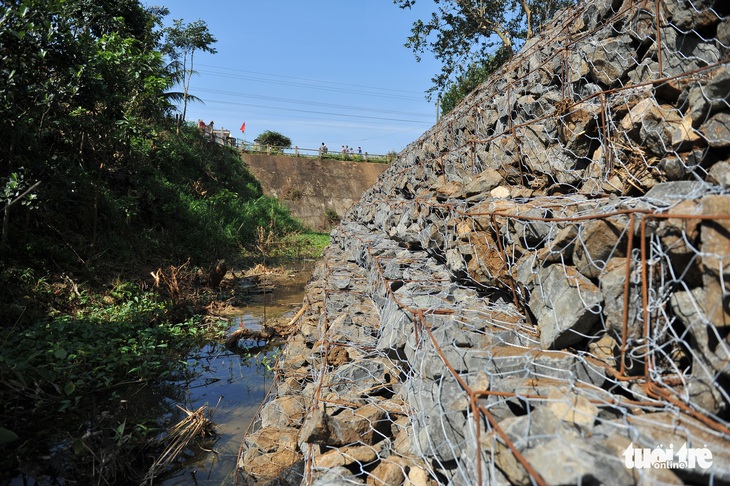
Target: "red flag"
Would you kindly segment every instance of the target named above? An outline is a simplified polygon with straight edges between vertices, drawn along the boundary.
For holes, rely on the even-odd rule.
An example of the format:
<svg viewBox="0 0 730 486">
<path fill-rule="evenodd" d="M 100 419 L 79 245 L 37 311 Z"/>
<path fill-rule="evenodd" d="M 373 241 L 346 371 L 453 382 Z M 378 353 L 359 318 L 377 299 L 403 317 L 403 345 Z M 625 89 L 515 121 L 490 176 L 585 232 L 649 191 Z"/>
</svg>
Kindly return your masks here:
<svg viewBox="0 0 730 486">
<path fill-rule="evenodd" d="M 245 132 L 245 127 L 246 125 L 244 121 L 243 124 L 242 123 L 240 130 L 242 131 L 240 132 Z"/>
</svg>

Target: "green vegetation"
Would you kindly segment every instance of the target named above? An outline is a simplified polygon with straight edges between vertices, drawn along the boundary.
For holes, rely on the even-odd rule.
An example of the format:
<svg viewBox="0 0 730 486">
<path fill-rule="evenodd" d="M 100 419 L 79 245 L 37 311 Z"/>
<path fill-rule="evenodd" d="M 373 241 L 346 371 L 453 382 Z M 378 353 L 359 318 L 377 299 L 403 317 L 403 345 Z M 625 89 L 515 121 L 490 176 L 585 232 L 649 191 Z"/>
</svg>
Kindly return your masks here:
<svg viewBox="0 0 730 486">
<path fill-rule="evenodd" d="M 324 217 L 325 221 L 329 226 L 333 226 L 339 223 L 341 218 L 333 208 L 327 207 L 324 213 Z"/>
<path fill-rule="evenodd" d="M 255 249 L 247 253 L 247 261 L 251 264 L 262 261 L 271 266 L 278 266 L 297 261 L 320 258 L 323 250 L 329 243 L 329 235 L 325 234 L 306 231 L 294 232 L 280 238 L 269 238 L 262 231 Z"/>
<path fill-rule="evenodd" d="M 188 101 L 191 97 L 189 90 L 191 80 L 194 73 L 194 55 L 196 51 L 214 53 L 218 52 L 211 46 L 218 41 L 209 31 L 205 22 L 198 20 L 189 24 L 185 24 L 182 19 L 176 19 L 172 27 L 164 29 L 166 41 L 162 48 L 163 53 L 173 60 L 173 64 L 180 72 L 183 89 L 182 97 L 183 105 L 182 114 L 178 121 L 178 125 L 186 119 Z"/>
<path fill-rule="evenodd" d="M 350 154 L 343 154 L 339 152 L 329 152 L 318 156 L 322 159 L 339 160 L 362 162 L 389 164 L 394 160 L 397 154 L 394 150 L 385 155 L 372 155 L 368 154 L 366 159 L 366 155 Z"/>
<path fill-rule="evenodd" d="M 476 62 L 469 66 L 465 72 L 457 77 L 456 81 L 449 83 L 445 91 L 440 100 L 440 108 L 442 113 L 445 114 L 449 112 L 459 104 L 459 102 L 474 90 L 505 62 L 509 59 L 509 54 L 505 49 L 500 49 L 495 54 L 491 55 L 485 60 Z"/>
<path fill-rule="evenodd" d="M 262 147 L 270 147 L 276 153 L 281 153 L 282 150 L 291 148 L 292 143 L 290 138 L 285 136 L 280 133 L 274 131 L 266 130 L 255 139 L 255 142 Z"/>
<path fill-rule="evenodd" d="M 309 241 L 316 240 L 316 252 L 321 251 L 320 237 L 304 234 L 303 229 L 276 200 L 264 196 L 259 183 L 242 165 L 235 150 L 205 140 L 196 128 L 180 123 L 171 102 L 192 97 L 169 91 L 177 83 L 189 79 L 194 49 L 209 49 L 213 41 L 202 23 L 190 32 L 181 22 L 176 37 L 160 28 L 166 9 L 145 8 L 136 0 L 9 0 L 0 12 L 0 199 L 3 220 L 0 247 L 0 413 L 0 471 L 10 474 L 33 449 L 49 445 L 43 439 L 62 429 L 70 447 L 57 447 L 65 479 L 91 484 L 127 484 L 139 479 L 137 463 L 149 455 L 148 442 L 158 431 L 148 416 L 128 417 L 118 394 L 131 387 L 160 386 L 187 373 L 186 353 L 205 340 L 219 337 L 221 324 L 203 317 L 206 305 L 216 298 L 214 290 L 205 288 L 207 267 L 224 258 L 230 267 L 270 256 L 273 247 L 283 260 L 309 253 Z M 190 61 L 182 69 L 175 56 L 164 58 L 163 52 L 182 52 Z M 76 429 L 61 428 L 75 422 Z"/>
<path fill-rule="evenodd" d="M 424 52 L 430 52 L 442 66 L 441 71 L 432 78 L 433 86 L 427 92 L 429 100 L 433 94 L 444 95 L 454 83 L 470 69 L 480 69 L 482 63 L 490 63 L 494 57 L 509 59 L 516 48 L 536 35 L 540 28 L 560 10 L 575 3 L 575 0 L 434 0 L 435 10 L 425 21 L 420 19 L 414 22 L 405 46 L 411 49 L 419 62 Z M 392 0 L 401 9 L 410 9 L 417 0 Z"/>
<path fill-rule="evenodd" d="M 222 331 L 220 323 L 207 323 L 198 315 L 179 322 L 170 322 L 166 317 L 173 307 L 154 292 L 142 292 L 131 286 L 120 285 L 109 293 L 121 299 L 113 304 L 88 304 L 74 314 L 61 315 L 46 321 L 37 320 L 17 332 L 4 332 L 4 345 L 0 350 L 1 381 L 14 392 L 14 400 L 3 399 L 1 409 L 4 416 L 22 416 L 30 405 L 33 412 L 48 414 L 54 410 L 62 412 L 79 406 L 89 401 L 92 394 L 111 390 L 123 385 L 170 378 L 174 372 L 181 372 L 180 349 L 187 349 Z M 83 293 L 79 299 L 87 298 Z"/>
</svg>

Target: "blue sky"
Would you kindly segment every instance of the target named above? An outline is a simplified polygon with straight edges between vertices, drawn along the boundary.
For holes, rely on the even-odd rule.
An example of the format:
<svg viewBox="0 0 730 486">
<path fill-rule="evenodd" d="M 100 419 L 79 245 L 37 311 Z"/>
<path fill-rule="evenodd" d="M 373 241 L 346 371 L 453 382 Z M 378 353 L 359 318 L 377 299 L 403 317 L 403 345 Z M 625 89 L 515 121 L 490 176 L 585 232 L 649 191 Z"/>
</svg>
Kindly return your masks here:
<svg viewBox="0 0 730 486">
<path fill-rule="evenodd" d="M 426 17 L 433 2 L 422 0 L 415 11 L 401 10 L 390 0 L 286 0 L 268 1 L 254 0 L 210 2 L 183 0 L 146 1 L 146 5 L 162 5 L 171 10 L 166 22 L 181 18 L 187 23 L 202 19 L 216 39 L 217 54 L 195 53 L 195 71 L 190 92 L 205 102 L 188 105 L 187 121 L 214 121 L 216 127 L 230 129 L 233 135 L 250 141 L 266 130 L 280 132 L 302 149 L 316 149 L 323 142 L 332 150 L 339 151 L 344 144 L 376 155 L 401 150 L 435 123 L 436 106 L 425 99 L 425 92 L 431 85 L 431 77 L 439 71 L 439 65 L 427 55 L 419 64 L 410 50 L 404 46 L 414 20 Z M 246 125 L 245 135 L 239 131 L 243 121 Z"/>
</svg>

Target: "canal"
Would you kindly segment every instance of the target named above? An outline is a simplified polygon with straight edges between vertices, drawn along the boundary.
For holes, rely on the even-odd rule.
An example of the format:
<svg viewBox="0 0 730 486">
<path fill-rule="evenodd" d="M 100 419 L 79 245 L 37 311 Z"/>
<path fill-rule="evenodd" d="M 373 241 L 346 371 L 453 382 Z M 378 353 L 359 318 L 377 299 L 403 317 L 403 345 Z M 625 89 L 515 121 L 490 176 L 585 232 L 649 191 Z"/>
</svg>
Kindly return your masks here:
<svg viewBox="0 0 730 486">
<path fill-rule="evenodd" d="M 206 450 L 198 449 L 197 453 L 184 461 L 183 467 L 161 483 L 166 486 L 195 484 L 200 485 L 221 485 L 234 484 L 234 474 L 238 452 L 245 433 L 266 396 L 274 377 L 273 369 L 279 352 L 279 347 L 266 346 L 264 341 L 247 340 L 239 343 L 238 352 L 233 352 L 220 343 L 211 343 L 189 357 L 200 372 L 186 387 L 183 406 L 189 410 L 196 410 L 205 404 L 212 409 L 212 420 L 215 425 L 216 437 L 210 449 Z M 245 307 L 225 311 L 231 323 L 229 333 L 242 326 L 247 329 L 258 329 L 270 320 L 280 320 L 290 318 L 302 307 L 305 286 L 312 274 L 313 262 L 307 262 L 278 271 L 270 275 L 262 275 L 257 281 L 259 290 L 246 299 L 249 304 Z"/>
<path fill-rule="evenodd" d="M 81 471 L 97 471 L 106 464 L 107 470 L 112 470 L 117 479 L 124 477 L 141 477 L 160 451 L 150 451 L 143 463 L 126 460 L 123 453 L 130 447 L 129 436 L 144 427 L 164 440 L 166 435 L 164 431 L 184 419 L 189 411 L 201 410 L 213 424 L 212 433 L 206 438 L 195 440 L 162 469 L 152 484 L 169 486 L 178 485 L 233 485 L 238 452 L 245 434 L 266 396 L 274 378 L 274 369 L 282 342 L 249 340 L 229 350 L 223 342 L 210 342 L 190 351 L 180 360 L 188 365 L 174 380 L 166 379 L 140 386 L 124 387 L 108 401 L 94 400 L 78 421 L 52 424 L 47 434 L 31 442 L 36 446 L 28 448 L 22 462 L 24 467 L 15 472 L 7 471 L 0 475 L 0 485 L 19 486 L 87 484 L 112 484 L 95 476 L 79 477 Z M 234 301 L 246 303 L 238 307 L 227 306 L 216 313 L 228 322 L 230 334 L 242 327 L 251 330 L 260 329 L 268 323 L 288 321 L 299 311 L 303 303 L 305 286 L 312 274 L 315 262 L 309 261 L 272 271 L 263 268 L 252 277 L 234 279 L 236 293 L 241 297 Z M 74 438 L 88 428 L 82 443 L 92 445 L 83 450 L 76 446 L 82 442 Z"/>
</svg>

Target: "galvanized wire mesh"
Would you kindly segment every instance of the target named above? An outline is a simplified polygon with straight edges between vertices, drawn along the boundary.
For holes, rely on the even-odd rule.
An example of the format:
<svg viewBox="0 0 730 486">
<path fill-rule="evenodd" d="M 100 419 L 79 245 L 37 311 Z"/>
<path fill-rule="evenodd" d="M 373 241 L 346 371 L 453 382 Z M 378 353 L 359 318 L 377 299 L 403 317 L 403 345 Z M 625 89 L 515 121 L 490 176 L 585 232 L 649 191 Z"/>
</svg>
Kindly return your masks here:
<svg viewBox="0 0 730 486">
<path fill-rule="evenodd" d="M 658 484 L 730 482 L 730 394 L 730 312 L 728 305 L 730 266 L 730 3 L 719 1 L 598 1 L 568 10 L 475 93 L 407 149 L 332 234 L 332 243 L 307 290 L 311 308 L 282 356 L 279 384 L 244 443 L 239 467 L 249 481 L 312 484 Z M 264 472 L 255 461 L 272 467 Z"/>
</svg>

